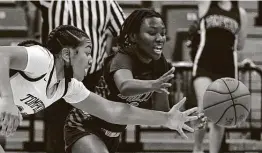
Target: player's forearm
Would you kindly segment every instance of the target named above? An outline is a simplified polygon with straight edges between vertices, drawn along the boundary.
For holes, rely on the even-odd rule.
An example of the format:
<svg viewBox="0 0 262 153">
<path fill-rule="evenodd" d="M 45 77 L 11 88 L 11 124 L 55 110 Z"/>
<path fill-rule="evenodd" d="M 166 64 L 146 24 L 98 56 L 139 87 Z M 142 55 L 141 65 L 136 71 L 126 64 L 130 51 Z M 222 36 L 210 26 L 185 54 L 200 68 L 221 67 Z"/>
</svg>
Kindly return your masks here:
<svg viewBox="0 0 262 153">
<path fill-rule="evenodd" d="M 124 82 L 123 82 L 119 89 L 121 94 L 125 96 L 131 96 L 140 94 L 144 94 L 145 93 L 154 91 L 153 86 L 154 80 L 146 80 L 130 79 L 132 80 L 128 80 Z"/>
<path fill-rule="evenodd" d="M 74 106 L 82 110 L 91 114 L 108 122 L 118 124 L 127 125 L 125 124 L 140 125 L 164 125 L 167 123 L 168 117 L 168 113 L 164 112 L 149 110 L 143 109 L 125 104 L 126 103 L 116 102 L 110 101 L 104 98 L 93 93 L 89 93 L 91 94 L 83 101 L 78 103 L 71 104 Z"/>
<path fill-rule="evenodd" d="M 122 103 L 118 103 L 114 102 L 111 104 L 111 110 L 108 111 L 108 116 L 110 116 L 109 120 L 107 120 L 107 121 L 118 124 L 140 125 L 165 125 L 167 122 L 168 118 L 168 114 L 164 112 L 160 111 L 156 111 L 145 109 L 143 109 L 129 105 Z"/>
<path fill-rule="evenodd" d="M 10 67 L 10 58 L 8 56 L 1 54 L 0 55 L 0 97 L 3 98 L 9 98 L 13 99 L 13 96 L 11 88 L 9 73 Z"/>
</svg>

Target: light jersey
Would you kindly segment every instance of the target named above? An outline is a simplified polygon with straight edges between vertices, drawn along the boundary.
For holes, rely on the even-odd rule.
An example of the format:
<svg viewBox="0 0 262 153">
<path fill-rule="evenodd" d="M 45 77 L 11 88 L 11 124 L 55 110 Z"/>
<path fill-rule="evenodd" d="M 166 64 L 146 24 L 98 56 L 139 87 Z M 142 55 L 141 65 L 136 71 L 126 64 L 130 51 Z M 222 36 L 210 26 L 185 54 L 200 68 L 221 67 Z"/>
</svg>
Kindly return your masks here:
<svg viewBox="0 0 262 153">
<path fill-rule="evenodd" d="M 39 78 L 40 76 L 44 76 L 39 79 L 29 79 L 21 74 L 23 73 L 17 73 L 10 78 L 11 87 L 13 92 L 14 100 L 15 103 L 23 115 L 24 114 L 32 114 L 40 111 L 51 105 L 51 104 L 55 102 L 59 99 L 63 97 L 67 103 L 77 103 L 83 100 L 89 96 L 90 91 L 86 89 L 83 83 L 73 78 L 68 85 L 68 90 L 64 96 L 65 88 L 65 79 L 61 80 L 57 85 L 57 89 L 51 98 L 47 96 L 47 86 L 49 82 L 49 87 L 52 87 L 57 81 L 56 75 L 56 71 L 54 67 L 54 58 L 52 54 L 46 49 L 40 46 L 35 45 L 30 47 L 25 47 L 27 51 L 28 57 L 28 62 L 26 67 L 24 71 L 26 75 L 30 78 Z"/>
<path fill-rule="evenodd" d="M 193 72 L 194 76 L 199 69 L 203 69 L 210 72 L 222 74 L 221 73 L 235 72 L 235 60 L 234 53 L 235 49 L 236 37 L 240 29 L 240 18 L 239 7 L 232 5 L 231 9 L 227 11 L 222 9 L 218 6 L 217 2 L 213 1 L 210 4 L 209 8 L 204 16 L 200 20 L 200 42 L 199 47 L 197 51 L 194 63 Z"/>
</svg>

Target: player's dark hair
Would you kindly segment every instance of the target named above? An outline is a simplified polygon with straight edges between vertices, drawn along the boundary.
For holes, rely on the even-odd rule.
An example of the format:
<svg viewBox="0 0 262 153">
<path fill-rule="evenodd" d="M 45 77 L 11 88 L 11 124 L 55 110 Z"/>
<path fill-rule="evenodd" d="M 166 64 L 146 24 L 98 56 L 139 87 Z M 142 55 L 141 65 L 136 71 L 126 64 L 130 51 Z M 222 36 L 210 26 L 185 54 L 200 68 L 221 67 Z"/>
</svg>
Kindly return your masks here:
<svg viewBox="0 0 262 153">
<path fill-rule="evenodd" d="M 79 29 L 76 27 L 69 25 L 62 25 L 52 30 L 48 36 L 46 44 L 46 46 L 52 54 L 57 54 L 66 46 L 72 47 L 75 48 L 81 43 L 81 38 L 85 37 L 89 39 L 88 35 L 83 31 Z"/>
<path fill-rule="evenodd" d="M 120 31 L 120 34 L 118 40 L 118 45 L 121 47 L 125 47 L 131 44 L 132 43 L 129 39 L 129 35 L 134 34 L 136 34 L 140 32 L 140 28 L 142 23 L 145 18 L 156 17 L 158 17 L 162 19 L 161 15 L 157 12 L 152 9 L 148 9 L 142 8 L 144 9 L 138 9 L 134 11 L 128 16 L 124 22 Z"/>
<path fill-rule="evenodd" d="M 17 44 L 19 46 L 23 46 L 27 47 L 35 45 L 43 46 L 41 43 L 35 40 L 27 40 L 23 41 Z"/>
<path fill-rule="evenodd" d="M 64 47 L 69 47 L 76 48 L 81 42 L 81 38 L 85 37 L 85 38 L 89 39 L 88 35 L 85 32 L 78 28 L 70 25 L 62 25 L 52 30 L 48 36 L 46 44 L 46 46 L 53 55 L 57 55 Z M 69 65 L 64 65 L 64 73 L 66 82 L 70 82 L 71 78 L 73 78 L 73 69 L 71 64 L 71 60 L 69 57 Z"/>
</svg>

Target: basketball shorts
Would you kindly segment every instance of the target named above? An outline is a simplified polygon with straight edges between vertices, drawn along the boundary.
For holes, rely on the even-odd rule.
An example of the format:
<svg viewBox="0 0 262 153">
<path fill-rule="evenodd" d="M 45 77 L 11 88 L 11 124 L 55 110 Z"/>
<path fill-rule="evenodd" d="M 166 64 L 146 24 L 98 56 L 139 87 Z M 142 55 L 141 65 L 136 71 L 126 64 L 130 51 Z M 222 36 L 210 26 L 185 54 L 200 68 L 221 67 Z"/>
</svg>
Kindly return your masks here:
<svg viewBox="0 0 262 153">
<path fill-rule="evenodd" d="M 86 113 L 81 110 L 74 108 L 69 114 L 66 120 L 64 128 L 65 149 L 67 153 L 71 153 L 72 146 L 76 141 L 85 136 L 93 134 L 100 138 L 106 146 L 109 152 L 110 153 L 115 153 L 117 150 L 119 144 L 119 140 L 121 133 L 122 132 L 113 132 L 103 128 L 96 127 L 85 125 L 88 122 L 83 122 L 90 118 L 90 114 Z"/>
<path fill-rule="evenodd" d="M 193 76 L 193 80 L 199 77 L 208 77 L 213 81 L 214 81 L 221 78 L 226 77 L 228 77 L 235 78 L 236 74 L 235 76 L 235 71 L 233 70 L 224 70 L 223 72 L 219 72 L 215 70 L 210 70 L 203 68 L 197 68 L 196 74 L 197 75 Z"/>
</svg>

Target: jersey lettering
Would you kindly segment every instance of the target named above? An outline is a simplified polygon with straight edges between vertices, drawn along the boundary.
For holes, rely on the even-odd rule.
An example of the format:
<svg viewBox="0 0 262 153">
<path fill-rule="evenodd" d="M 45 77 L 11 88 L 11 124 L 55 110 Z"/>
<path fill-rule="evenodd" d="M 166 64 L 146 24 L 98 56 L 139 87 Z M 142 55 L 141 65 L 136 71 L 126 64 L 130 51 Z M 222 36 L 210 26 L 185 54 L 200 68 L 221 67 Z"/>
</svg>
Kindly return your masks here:
<svg viewBox="0 0 262 153">
<path fill-rule="evenodd" d="M 120 94 L 118 94 L 118 97 L 122 99 L 124 99 L 128 102 L 132 103 L 133 102 L 143 102 L 149 100 L 149 99 L 153 93 L 154 92 L 147 92 L 149 93 L 134 95 L 136 96 L 124 96 Z"/>
<path fill-rule="evenodd" d="M 19 100 L 22 102 L 27 105 L 33 109 L 34 113 L 38 112 L 43 109 L 45 109 L 45 106 L 43 102 L 38 98 L 30 94 L 26 94 L 28 95 L 24 98 Z"/>
<path fill-rule="evenodd" d="M 223 28 L 233 33 L 234 35 L 237 32 L 238 28 L 238 23 L 234 20 L 228 17 L 221 15 L 208 15 L 210 16 L 206 17 L 205 22 L 206 20 L 206 29 L 217 27 L 219 28 Z"/>
</svg>

